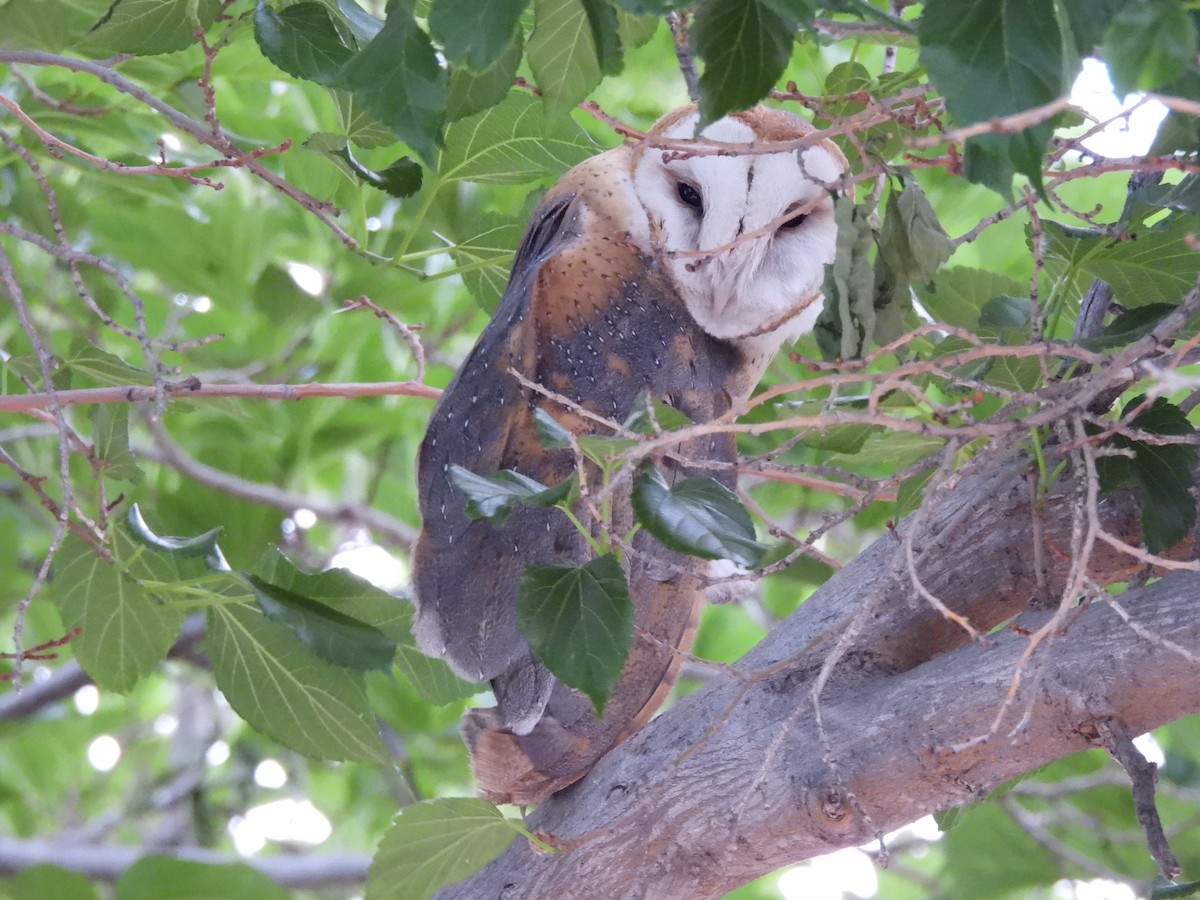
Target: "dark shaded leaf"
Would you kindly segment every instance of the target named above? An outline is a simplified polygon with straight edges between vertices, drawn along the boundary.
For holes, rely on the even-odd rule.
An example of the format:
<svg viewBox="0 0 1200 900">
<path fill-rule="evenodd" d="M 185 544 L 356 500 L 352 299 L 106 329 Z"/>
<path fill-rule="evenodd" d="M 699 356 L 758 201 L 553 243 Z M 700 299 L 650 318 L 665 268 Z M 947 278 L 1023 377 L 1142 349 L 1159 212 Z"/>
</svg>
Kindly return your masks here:
<svg viewBox="0 0 1200 900">
<path fill-rule="evenodd" d="M 188 558 L 215 558 L 221 556 L 216 541 L 221 529 L 217 528 L 192 537 L 161 536 L 152 531 L 144 519 L 137 503 L 133 503 L 130 507 L 126 516 L 126 525 L 131 536 L 139 542 L 152 549 L 164 552 L 172 556 Z"/>
<path fill-rule="evenodd" d="M 535 432 L 542 446 L 547 449 L 553 449 L 570 448 L 572 440 L 572 433 L 563 426 L 548 412 L 544 408 L 538 407 L 533 413 Z"/>
<path fill-rule="evenodd" d="M 756 540 L 754 527 L 749 515 L 735 494 L 711 478 L 689 478 L 670 487 L 654 466 L 647 466 L 635 479 L 632 494 L 632 505 L 638 522 L 663 545 L 675 551 L 708 559 L 729 559 L 751 568 L 758 565 L 767 547 Z"/>
<path fill-rule="evenodd" d="M 1123 5 L 1112 20 L 1104 36 L 1103 57 L 1118 95 L 1157 89 L 1177 78 L 1195 58 L 1197 51 L 1197 31 L 1189 11 L 1176 0 L 1134 0 Z"/>
<path fill-rule="evenodd" d="M 1069 26 L 1074 37 L 1077 51 L 1083 56 L 1089 56 L 1100 43 L 1114 13 L 1124 5 L 1125 0 L 1061 0 Z"/>
<path fill-rule="evenodd" d="M 1149 304 L 1123 312 L 1107 325 L 1095 337 L 1080 339 L 1077 343 L 1090 350 L 1102 350 L 1126 346 L 1148 334 L 1159 322 L 1176 307 L 1172 304 Z"/>
<path fill-rule="evenodd" d="M 531 0 L 490 0 L 484 3 L 477 0 L 437 0 L 431 6 L 428 18 L 430 33 L 441 45 L 446 56 L 451 62 L 464 66 L 472 72 L 483 72 L 499 60 L 513 41 L 522 13 Z"/>
<path fill-rule="evenodd" d="M 396 651 L 396 643 L 374 627 L 342 613 L 330 606 L 283 587 L 271 583 L 253 574 L 246 573 L 245 578 L 252 589 L 258 606 L 269 619 L 287 626 L 302 644 L 326 661 L 345 668 L 367 670 L 389 668 Z"/>
<path fill-rule="evenodd" d="M 1134 451 L 1133 459 L 1122 456 L 1103 456 L 1097 459 L 1097 468 L 1103 490 L 1112 490 L 1128 485 L 1140 486 L 1143 492 L 1142 519 L 1143 543 L 1151 553 L 1160 553 L 1169 549 L 1183 539 L 1196 522 L 1197 510 L 1190 493 L 1194 481 L 1192 473 L 1198 458 L 1197 447 L 1184 443 L 1158 444 L 1135 440 L 1115 434 L 1105 446 Z M 1128 423 L 1131 428 L 1157 435 L 1187 437 L 1195 433 L 1183 410 L 1160 397 Z M 1145 397 L 1136 397 L 1126 407 L 1126 415 L 1144 402 Z"/>
<path fill-rule="evenodd" d="M 997 0 L 985 4 L 969 0 L 928 0 L 920 22 L 921 61 L 958 122 L 964 125 L 1012 114 L 1051 102 L 1068 91 L 1080 67 L 1073 40 L 1067 41 L 1059 25 L 1054 6 L 1041 0 Z M 1024 173 L 1041 192 L 1041 167 L 1046 145 L 1055 125 L 1051 120 L 1011 135 L 987 134 L 967 141 L 964 171 L 969 180 L 987 185 L 1007 197 L 1011 195 L 1011 179 L 1014 172 Z"/>
<path fill-rule="evenodd" d="M 605 0 L 581 0 L 585 10 L 600 68 L 604 75 L 614 75 L 620 73 L 623 66 L 623 53 L 618 28 L 617 11 Z"/>
<path fill-rule="evenodd" d="M 518 30 L 509 45 L 491 66 L 477 73 L 459 67 L 451 72 L 447 105 L 447 120 L 453 122 L 487 109 L 500 103 L 512 87 L 524 50 L 522 33 Z"/>
<path fill-rule="evenodd" d="M 448 93 L 448 75 L 438 63 L 434 49 L 425 33 L 417 26 L 411 15 L 398 6 L 393 6 L 381 30 L 362 51 L 347 63 L 339 80 L 339 86 L 349 90 L 368 112 L 391 129 L 429 163 L 433 163 L 435 147 L 441 144 L 441 133 Z"/>
<path fill-rule="evenodd" d="M 460 466 L 451 465 L 448 474 L 450 482 L 467 497 L 466 512 L 470 518 L 486 518 L 501 528 L 515 505 L 529 505 L 541 507 L 549 507 L 567 499 L 576 483 L 573 476 L 551 487 L 546 486 L 513 470 L 503 470 L 490 476 L 477 475 Z"/>
<path fill-rule="evenodd" d="M 875 310 L 875 270 L 870 258 L 874 240 L 869 211 L 854 204 L 850 198 L 840 196 L 835 199 L 835 220 L 838 227 L 836 257 L 833 263 L 826 266 L 824 286 L 824 307 L 814 327 L 814 335 L 825 359 L 852 359 L 860 355 L 873 333 Z"/>
<path fill-rule="evenodd" d="M 291 75 L 325 85 L 335 84 L 343 65 L 353 56 L 354 51 L 343 43 L 325 5 L 315 2 L 300 3 L 277 12 L 267 5 L 265 0 L 259 0 L 254 11 L 254 34 L 260 50 L 276 66 Z"/>
<path fill-rule="evenodd" d="M 903 178 L 900 192 L 893 191 L 888 199 L 886 213 L 879 237 L 879 250 L 897 280 L 904 285 L 928 282 L 940 266 L 948 260 L 954 249 L 935 212 L 916 181 L 911 178 Z"/>
<path fill-rule="evenodd" d="M 790 57 L 795 26 L 760 0 L 707 0 L 697 10 L 691 33 L 694 48 L 705 65 L 700 81 L 700 110 L 703 123 L 712 122 L 729 112 L 750 107 L 765 96 L 781 76 Z"/>
<path fill-rule="evenodd" d="M 517 612 L 520 631 L 534 653 L 561 682 L 589 696 L 598 717 L 620 674 L 632 640 L 633 624 L 633 605 L 622 568 L 613 555 L 606 554 L 579 566 L 560 564 L 528 566 L 522 576 L 518 589 Z"/>
<path fill-rule="evenodd" d="M 1002 295 L 988 300 L 980 310 L 978 330 L 981 336 L 1002 340 L 1007 332 L 1014 331 L 1022 333 L 1028 328 L 1031 317 L 1031 306 L 1028 297 Z"/>
</svg>

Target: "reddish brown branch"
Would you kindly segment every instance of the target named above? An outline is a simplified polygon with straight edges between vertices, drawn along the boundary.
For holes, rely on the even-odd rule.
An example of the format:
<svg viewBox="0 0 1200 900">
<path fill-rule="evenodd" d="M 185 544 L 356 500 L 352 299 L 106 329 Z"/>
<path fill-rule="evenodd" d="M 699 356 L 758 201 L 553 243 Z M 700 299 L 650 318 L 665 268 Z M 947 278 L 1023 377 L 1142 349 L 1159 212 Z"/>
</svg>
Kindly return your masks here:
<svg viewBox="0 0 1200 900">
<path fill-rule="evenodd" d="M 225 398 L 241 397 L 268 400 L 297 400 L 316 397 L 335 397 L 406 396 L 435 399 L 442 393 L 439 389 L 413 381 L 392 382 L 279 384 L 202 384 L 199 378 L 194 377 L 178 382 L 166 383 L 165 391 L 168 398 L 188 397 Z M 155 399 L 155 389 L 150 386 L 119 386 L 111 387 L 58 391 L 53 394 L 60 406 L 101 403 L 136 403 Z M 0 412 L 24 412 L 51 408 L 52 394 L 43 392 L 0 396 Z"/>
</svg>

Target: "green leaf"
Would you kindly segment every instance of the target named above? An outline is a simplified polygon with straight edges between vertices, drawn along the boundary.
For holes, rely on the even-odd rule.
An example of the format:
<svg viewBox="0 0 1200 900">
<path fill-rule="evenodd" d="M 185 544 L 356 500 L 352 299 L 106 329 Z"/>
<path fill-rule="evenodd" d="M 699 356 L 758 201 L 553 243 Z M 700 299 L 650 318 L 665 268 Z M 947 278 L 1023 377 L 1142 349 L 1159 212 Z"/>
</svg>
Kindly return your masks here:
<svg viewBox="0 0 1200 900">
<path fill-rule="evenodd" d="M 552 175 L 556 176 L 595 153 L 596 147 L 571 120 L 548 131 L 541 102 L 526 93 L 514 91 L 509 94 L 502 103 L 483 112 L 456 122 L 447 131 L 447 143 L 438 166 L 439 176 L 443 181 L 467 180 L 488 183 L 524 183 Z"/>
<path fill-rule="evenodd" d="M 345 569 L 330 569 L 314 574 L 302 572 L 278 550 L 272 550 L 255 564 L 255 574 L 261 578 L 375 629 L 395 645 L 395 666 L 406 678 L 421 698 L 427 702 L 441 705 L 472 695 L 480 690 L 479 685 L 459 679 L 444 661 L 424 656 L 416 647 L 411 632 L 413 609 L 408 601 L 391 595 Z"/>
<path fill-rule="evenodd" d="M 127 363 L 118 357 L 94 346 L 82 338 L 77 338 L 71 345 L 63 365 L 72 375 L 72 387 L 93 386 L 149 385 L 153 383 L 152 377 L 146 372 Z M 81 379 L 84 383 L 76 382 L 76 378 Z M 38 374 L 40 381 L 40 368 Z"/>
<path fill-rule="evenodd" d="M 446 56 L 451 62 L 462 65 L 474 72 L 483 72 L 498 61 L 512 43 L 522 14 L 530 0 L 490 0 L 486 3 L 475 0 L 435 0 L 430 9 L 428 20 L 431 35 L 440 43 Z"/>
<path fill-rule="evenodd" d="M 552 117 L 562 116 L 590 94 L 602 78 L 601 61 L 588 11 L 583 0 L 534 0 L 535 26 L 526 47 L 526 58 L 543 97 L 546 112 Z"/>
<path fill-rule="evenodd" d="M 291 895 L 267 876 L 246 864 L 206 864 L 165 856 L 143 856 L 124 871 L 115 886 L 115 900 L 197 900 L 205 897 L 254 898 L 258 900 L 286 900 Z"/>
<path fill-rule="evenodd" d="M 420 165 L 409 157 L 401 157 L 381 171 L 375 171 L 365 166 L 350 152 L 347 136 L 319 132 L 310 136 L 302 145 L 305 149 L 320 153 L 349 175 L 366 184 L 399 199 L 413 195 L 420 189 L 423 179 L 423 171 Z"/>
<path fill-rule="evenodd" d="M 196 28 L 207 28 L 215 19 L 221 7 L 221 0 L 115 0 L 109 9 L 81 44 L 89 52 L 131 53 L 141 56 L 162 54 L 186 49 L 196 42 L 194 32 Z"/>
<path fill-rule="evenodd" d="M 129 448 L 129 408 L 121 404 L 97 404 L 92 408 L 91 415 L 93 431 L 93 450 L 95 457 L 104 463 L 103 472 L 105 477 L 139 484 L 145 476 Z"/>
<path fill-rule="evenodd" d="M 661 17 L 672 11 L 683 9 L 694 4 L 694 0 L 612 0 L 614 5 L 632 14 L 646 16 Z"/>
<path fill-rule="evenodd" d="M 1175 214 L 1158 226 L 1137 230 L 1123 240 L 1085 230 L 1069 228 L 1051 220 L 1043 220 L 1044 256 L 1048 270 L 1063 277 L 1074 278 L 1081 272 L 1087 279 L 1100 278 L 1110 285 L 1116 302 L 1129 308 L 1160 303 L 1177 304 L 1200 276 L 1200 255 L 1185 243 L 1186 235 L 1200 233 L 1200 216 Z"/>
<path fill-rule="evenodd" d="M 459 67 L 451 72 L 447 105 L 447 120 L 453 122 L 490 108 L 500 103 L 512 87 L 524 50 L 522 33 L 518 30 L 513 39 L 498 59 L 489 67 L 477 73 Z"/>
<path fill-rule="evenodd" d="M 824 307 L 813 329 L 819 346 L 826 359 L 852 359 L 858 357 L 873 335 L 875 314 L 875 271 L 870 259 L 874 238 L 869 210 L 855 204 L 851 198 L 838 196 L 835 200 L 835 221 L 838 227 L 835 262 L 826 266 L 824 286 Z"/>
<path fill-rule="evenodd" d="M 993 360 L 986 373 L 985 381 L 1002 389 L 1017 392 L 1026 392 L 1034 390 L 1043 383 L 1044 375 L 1041 362 L 1037 358 L 1027 357 L 999 357 Z"/>
<path fill-rule="evenodd" d="M 660 17 L 650 16 L 639 16 L 620 10 L 618 14 L 618 35 L 622 46 L 626 48 L 638 48 L 649 42 L 656 32 L 660 21 Z M 621 5 L 620 0 L 616 0 L 617 6 Z"/>
<path fill-rule="evenodd" d="M 1093 55 L 1092 50 L 1098 46 L 1114 14 L 1125 4 L 1127 0 L 1061 0 L 1062 6 L 1075 39 L 1076 48 L 1081 55 L 1088 56 Z"/>
<path fill-rule="evenodd" d="M 1022 336 L 1028 328 L 1032 313 L 1028 297 L 1002 295 L 988 300 L 980 311 L 978 331 L 981 336 L 1003 341 L 1012 331 Z M 1017 338 L 1016 343 L 1023 342 Z"/>
<path fill-rule="evenodd" d="M 1177 78 L 1195 58 L 1197 51 L 1197 31 L 1190 12 L 1176 0 L 1134 0 L 1124 4 L 1111 22 L 1104 36 L 1103 57 L 1116 90 L 1120 95 L 1157 89 Z"/>
<path fill-rule="evenodd" d="M 638 522 L 662 544 L 672 550 L 708 559 L 729 559 L 751 568 L 758 565 L 767 547 L 756 540 L 753 522 L 736 495 L 712 478 L 689 478 L 670 487 L 655 466 L 649 465 L 635 478 L 632 494 L 632 505 Z"/>
<path fill-rule="evenodd" d="M 1200 896 L 1200 881 L 1193 881 L 1185 883 L 1171 883 L 1157 879 L 1151 890 L 1150 900 L 1177 900 L 1181 898 Z"/>
<path fill-rule="evenodd" d="M 1157 324 L 1176 307 L 1172 304 L 1150 304 L 1122 312 L 1095 337 L 1077 340 L 1078 344 L 1088 349 L 1095 350 L 1111 349 L 1126 346 L 1150 333 Z"/>
<path fill-rule="evenodd" d="M 685 414 L 665 401 L 651 396 L 644 391 L 639 393 L 633 402 L 631 412 L 622 424 L 625 429 L 640 434 L 655 434 L 676 430 L 692 424 L 692 420 Z"/>
<path fill-rule="evenodd" d="M 323 660 L 345 668 L 357 670 L 389 669 L 396 652 L 396 643 L 376 628 L 338 611 L 334 608 L 296 592 L 271 583 L 253 574 L 246 574 L 246 579 L 252 589 L 259 608 L 270 620 L 285 625 L 302 644 Z"/>
<path fill-rule="evenodd" d="M 571 447 L 573 434 L 563 426 L 547 411 L 539 406 L 533 413 L 535 432 L 541 445 L 546 449 L 561 449 Z"/>
<path fill-rule="evenodd" d="M 217 685 L 236 712 L 257 730 L 299 752 L 317 758 L 337 760 L 356 759 L 389 764 L 389 754 L 378 736 L 367 700 L 362 674 L 326 663 L 301 645 L 284 626 L 269 621 L 254 607 L 245 603 L 230 603 L 209 607 L 206 643 Z"/>
<path fill-rule="evenodd" d="M 469 697 L 484 690 L 486 686 L 467 681 L 457 676 L 443 660 L 430 658 L 410 643 L 398 646 L 395 658 L 395 665 L 423 701 L 432 704 L 442 706 Z"/>
<path fill-rule="evenodd" d="M 1018 295 L 1024 289 L 1020 283 L 1007 276 L 985 270 L 961 266 L 939 269 L 931 285 L 916 284 L 914 288 L 922 305 L 935 320 L 974 331 L 978 325 L 980 312 L 989 299 L 1002 295 Z"/>
<path fill-rule="evenodd" d="M 541 507 L 551 507 L 564 500 L 570 495 L 575 483 L 573 476 L 553 486 L 548 487 L 533 479 L 512 470 L 503 470 L 489 476 L 478 475 L 458 465 L 451 465 L 448 474 L 451 484 L 467 497 L 466 512 L 470 518 L 488 518 L 497 528 L 502 527 L 515 505 L 529 505 Z"/>
<path fill-rule="evenodd" d="M 605 0 L 582 0 L 587 17 L 600 68 L 604 75 L 618 75 L 623 67 L 623 53 L 619 31 L 617 11 Z"/>
<path fill-rule="evenodd" d="M 215 528 L 196 536 L 184 537 L 160 536 L 153 532 L 145 521 L 138 504 L 134 503 L 130 507 L 126 517 L 126 525 L 132 538 L 150 548 L 180 557 L 220 558 L 221 554 L 216 542 L 221 529 Z"/>
<path fill-rule="evenodd" d="M 342 67 L 355 53 L 344 44 L 325 6 L 316 2 L 302 2 L 277 12 L 269 7 L 264 0 L 259 0 L 254 11 L 254 34 L 260 50 L 274 65 L 291 75 L 325 85 L 331 85 L 336 82 Z"/>
<path fill-rule="evenodd" d="M 914 178 L 902 178 L 902 191 L 892 192 L 888 199 L 886 213 L 879 237 L 879 250 L 895 277 L 903 284 L 929 282 L 943 263 L 949 259 L 954 249 L 935 212 Z"/>
<path fill-rule="evenodd" d="M 494 311 L 507 285 L 512 260 L 525 227 L 524 222 L 516 218 L 485 214 L 479 221 L 482 231 L 454 245 L 450 251 L 457 264 L 463 268 L 461 277 L 477 303 L 487 312 Z"/>
<path fill-rule="evenodd" d="M 363 9 L 356 0 L 336 0 L 336 6 L 353 33 L 355 39 L 361 45 L 370 42 L 383 28 L 384 20 L 379 18 Z"/>
<path fill-rule="evenodd" d="M 366 900 L 427 900 L 441 888 L 456 883 L 478 870 L 505 850 L 515 836 L 523 831 L 517 823 L 509 822 L 492 803 L 479 798 L 443 798 L 410 805 L 403 808 L 383 837 L 371 865 L 366 888 Z"/>
<path fill-rule="evenodd" d="M 382 29 L 361 52 L 347 63 L 342 72 L 339 86 L 350 91 L 367 112 L 389 127 L 421 156 L 432 163 L 436 146 L 441 144 L 441 132 L 448 95 L 448 74 L 438 63 L 434 49 L 426 35 L 402 7 L 393 5 Z"/>
<path fill-rule="evenodd" d="M 404 599 L 390 594 L 344 568 L 332 568 L 316 573 L 303 572 L 277 549 L 272 549 L 256 562 L 253 573 L 265 581 L 308 598 L 355 620 L 369 625 L 388 637 L 392 643 L 411 642 L 411 604 Z"/>
<path fill-rule="evenodd" d="M 168 561 L 138 548 L 121 529 L 114 530 L 110 547 L 113 563 L 100 559 L 86 543 L 72 535 L 67 538 L 55 561 L 55 576 L 52 583 L 53 593 L 67 629 L 82 628 L 82 633 L 71 642 L 78 661 L 99 686 L 121 693 L 129 692 L 140 679 L 156 669 L 179 633 L 183 618 L 183 608 L 163 601 L 152 585 L 178 580 Z"/>
<path fill-rule="evenodd" d="M 92 27 L 110 5 L 110 0 L 88 0 L 82 3 L 77 0 L 10 0 L 0 4 L 0 49 L 13 50 L 44 50 L 59 52 L 71 46 Z"/>
<path fill-rule="evenodd" d="M 82 874 L 48 864 L 40 864 L 23 870 L 0 882 L 0 890 L 13 898 L 53 898 L 55 900 L 98 900 L 99 895 L 95 886 Z"/>
<path fill-rule="evenodd" d="M 526 567 L 518 588 L 517 613 L 520 632 L 534 653 L 561 682 L 585 694 L 592 702 L 598 717 L 621 672 L 632 640 L 634 611 L 624 573 L 613 554 L 606 554 L 579 566 L 567 564 L 534 565 Z"/>
<path fill-rule="evenodd" d="M 897 491 L 896 508 L 896 514 L 897 520 L 904 517 L 918 509 L 923 501 L 924 488 L 936 470 L 930 467 L 903 481 Z"/>
<path fill-rule="evenodd" d="M 928 0 L 920 22 L 920 59 L 959 124 L 967 125 L 1041 106 L 1067 93 L 1080 67 L 1073 44 L 1061 30 L 1054 5 L 1043 0 L 996 0 L 984 4 L 973 0 Z M 1052 122 L 1045 122 L 1011 135 L 989 134 L 968 140 L 963 168 L 968 179 L 1010 196 L 1013 171 L 1024 173 L 1041 192 L 1041 170 L 1045 148 L 1054 126 Z"/>
<path fill-rule="evenodd" d="M 1158 553 L 1168 550 L 1184 538 L 1196 522 L 1197 510 L 1190 494 L 1194 481 L 1192 473 L 1198 458 L 1197 447 L 1184 443 L 1150 443 L 1115 434 L 1106 444 L 1111 447 L 1133 451 L 1134 457 L 1104 456 L 1097 459 L 1097 468 L 1103 490 L 1114 490 L 1130 482 L 1141 486 L 1143 493 L 1142 520 L 1143 542 L 1149 552 Z M 1128 423 L 1131 428 L 1153 434 L 1188 438 L 1194 435 L 1194 429 L 1183 410 L 1160 397 Z M 1145 397 L 1136 397 L 1126 407 L 1125 415 L 1142 404 Z"/>
<path fill-rule="evenodd" d="M 700 113 L 704 123 L 712 122 L 729 112 L 752 106 L 766 95 L 782 75 L 790 57 L 795 26 L 759 0 L 707 0 L 697 11 L 691 34 L 694 48 L 706 66 L 700 80 Z"/>
<path fill-rule="evenodd" d="M 827 452 L 853 455 L 859 453 L 870 436 L 883 430 L 881 426 L 862 424 L 848 424 L 833 426 L 818 432 L 805 434 L 800 441 L 804 446 Z"/>
</svg>

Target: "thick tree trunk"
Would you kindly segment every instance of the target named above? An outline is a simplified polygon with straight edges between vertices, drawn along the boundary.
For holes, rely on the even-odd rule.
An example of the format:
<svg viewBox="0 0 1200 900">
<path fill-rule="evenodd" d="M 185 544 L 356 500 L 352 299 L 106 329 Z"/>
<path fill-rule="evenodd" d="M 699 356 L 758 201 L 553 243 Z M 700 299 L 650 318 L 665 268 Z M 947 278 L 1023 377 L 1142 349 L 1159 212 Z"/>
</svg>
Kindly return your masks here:
<svg viewBox="0 0 1200 900">
<path fill-rule="evenodd" d="M 778 866 L 862 842 L 931 812 L 971 800 L 1017 774 L 1098 743 L 1097 723 L 1112 719 L 1135 735 L 1200 709 L 1200 574 L 1182 571 L 1119 597 L 1119 609 L 1099 599 L 1075 611 L 1028 656 L 1029 633 L 1049 619 L 1067 582 L 1085 508 L 1078 483 L 1066 476 L 1036 505 L 1028 461 L 1013 451 L 1000 460 L 988 453 L 932 506 L 922 525 L 910 522 L 875 543 L 819 590 L 738 664 L 744 680 L 724 675 L 683 700 L 601 761 L 585 780 L 539 807 L 530 822 L 573 849 L 555 856 L 536 855 L 523 840 L 445 896 L 459 898 L 714 897 Z M 917 594 L 905 562 L 905 536 L 914 526 L 915 567 L 925 588 L 983 633 L 1021 613 L 1016 626 L 977 642 Z M 1138 544 L 1138 502 L 1128 494 L 1102 498 L 1095 513 L 1107 533 Z M 1098 541 L 1088 560 L 1088 574 L 1099 584 L 1127 578 L 1137 563 Z M 1192 555 L 1191 540 L 1174 550 L 1175 557 Z M 1034 535 L 1040 533 L 1044 553 L 1034 554 Z M 814 705 L 814 686 L 823 679 L 819 706 Z M 1034 559 L 1044 568 L 1040 584 Z"/>
</svg>

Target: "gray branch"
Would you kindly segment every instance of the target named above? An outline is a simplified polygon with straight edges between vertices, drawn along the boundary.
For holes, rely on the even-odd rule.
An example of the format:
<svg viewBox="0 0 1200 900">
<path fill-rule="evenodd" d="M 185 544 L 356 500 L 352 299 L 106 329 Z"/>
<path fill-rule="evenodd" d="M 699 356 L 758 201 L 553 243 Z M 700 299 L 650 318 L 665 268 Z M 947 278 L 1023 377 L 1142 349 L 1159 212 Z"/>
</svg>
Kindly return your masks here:
<svg viewBox="0 0 1200 900">
<path fill-rule="evenodd" d="M 738 664 L 747 680 L 720 675 L 609 754 L 584 781 L 541 806 L 529 822 L 574 849 L 558 856 L 537 855 L 522 841 L 463 884 L 442 893 L 446 897 L 714 897 L 779 866 L 863 842 L 933 811 L 968 802 L 1023 771 L 1100 743 L 1098 723 L 1116 718 L 1136 735 L 1200 709 L 1200 668 L 1189 648 L 1200 646 L 1200 573 L 1181 571 L 1123 596 L 1118 610 L 1097 599 L 1025 659 L 1030 633 L 1050 615 L 1026 610 L 1039 589 L 1032 545 L 1035 533 L 1062 553 L 1046 553 L 1043 591 L 1061 592 L 1070 577 L 1073 513 L 1078 497 L 1069 474 L 1035 505 L 1028 463 L 1013 451 L 1006 459 L 985 453 L 928 516 L 919 536 L 916 570 L 925 589 L 984 633 L 1016 616 L 1016 626 L 976 642 L 917 595 L 901 559 L 906 528 L 885 536 L 823 586 Z M 1096 513 L 1106 532 L 1138 544 L 1138 505 L 1131 496 L 1104 497 Z M 1100 583 L 1129 577 L 1138 564 L 1099 543 L 1087 570 Z M 819 697 L 819 721 L 812 698 L 822 668 L 837 661 Z"/>
<path fill-rule="evenodd" d="M 364 854 L 334 853 L 296 854 L 250 859 L 209 850 L 196 849 L 173 851 L 165 854 L 145 848 L 124 846 L 95 846 L 57 843 L 44 840 L 19 840 L 0 837 L 0 875 L 11 875 L 38 865 L 49 864 L 80 873 L 92 879 L 114 881 L 145 855 L 167 855 L 176 859 L 215 865 L 244 863 L 256 869 L 283 887 L 298 890 L 311 890 L 337 885 L 356 885 L 365 882 L 371 858 Z"/>
</svg>

